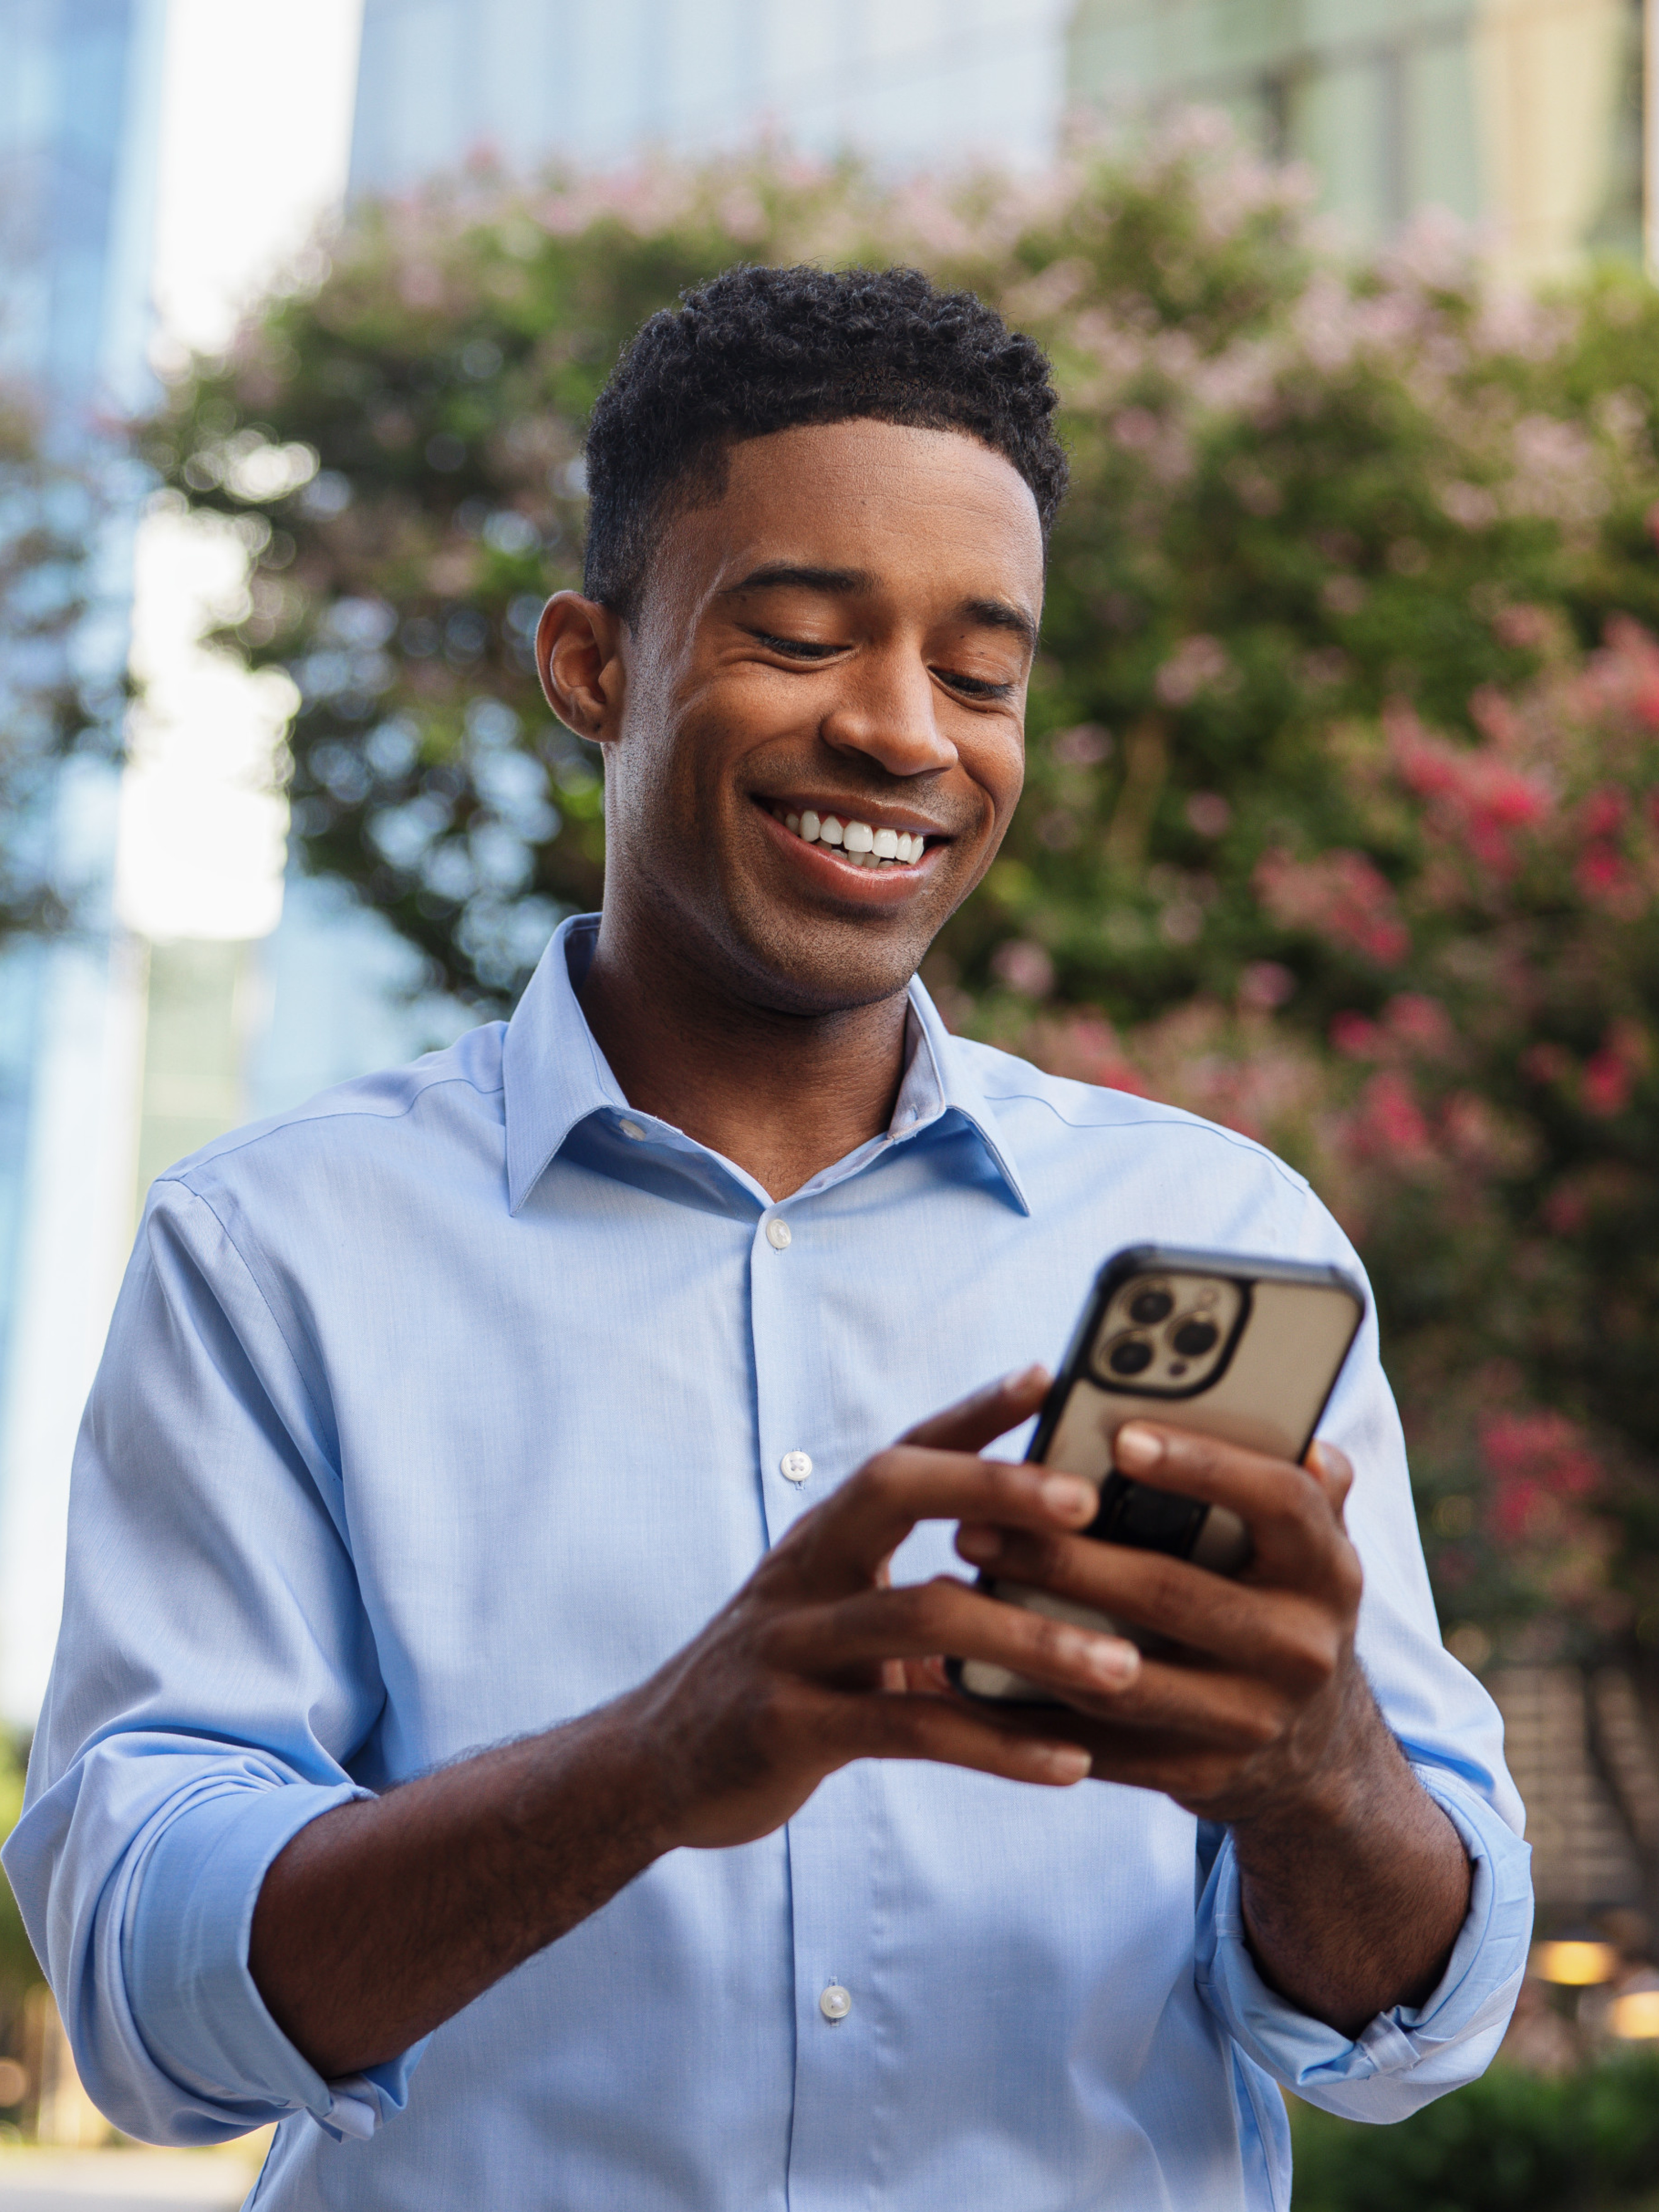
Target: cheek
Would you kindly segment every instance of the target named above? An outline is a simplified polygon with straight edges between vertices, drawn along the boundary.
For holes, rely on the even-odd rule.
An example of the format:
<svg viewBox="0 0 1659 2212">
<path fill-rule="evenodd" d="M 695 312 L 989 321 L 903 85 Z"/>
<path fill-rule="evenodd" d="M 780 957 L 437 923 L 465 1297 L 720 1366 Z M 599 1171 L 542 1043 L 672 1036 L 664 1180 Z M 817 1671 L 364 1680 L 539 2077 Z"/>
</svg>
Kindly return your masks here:
<svg viewBox="0 0 1659 2212">
<path fill-rule="evenodd" d="M 971 750 L 963 749 L 963 761 L 987 798 L 995 824 L 1005 826 L 1022 793 L 1024 770 L 1024 750 L 1023 732 L 1009 729 Z"/>
</svg>

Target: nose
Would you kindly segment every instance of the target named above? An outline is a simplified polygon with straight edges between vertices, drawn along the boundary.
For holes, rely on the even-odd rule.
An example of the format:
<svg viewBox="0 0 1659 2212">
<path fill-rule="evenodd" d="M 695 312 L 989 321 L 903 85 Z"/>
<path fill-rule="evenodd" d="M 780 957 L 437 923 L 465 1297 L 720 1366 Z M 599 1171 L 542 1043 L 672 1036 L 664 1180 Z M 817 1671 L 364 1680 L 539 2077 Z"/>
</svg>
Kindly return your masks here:
<svg viewBox="0 0 1659 2212">
<path fill-rule="evenodd" d="M 848 688 L 820 721 L 820 736 L 836 751 L 863 754 L 894 776 L 910 776 L 945 770 L 957 764 L 957 747 L 939 729 L 935 711 L 937 694 L 927 668 L 915 652 L 897 647 L 860 658 L 848 669 Z"/>
</svg>

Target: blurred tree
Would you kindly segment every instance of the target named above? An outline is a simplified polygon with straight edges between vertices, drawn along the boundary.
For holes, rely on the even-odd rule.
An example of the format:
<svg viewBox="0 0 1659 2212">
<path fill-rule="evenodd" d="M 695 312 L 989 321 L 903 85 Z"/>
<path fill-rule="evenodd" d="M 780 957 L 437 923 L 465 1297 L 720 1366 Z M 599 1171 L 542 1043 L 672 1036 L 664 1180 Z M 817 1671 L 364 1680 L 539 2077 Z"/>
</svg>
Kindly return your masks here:
<svg viewBox="0 0 1659 2212">
<path fill-rule="evenodd" d="M 198 364 L 143 439 L 176 497 L 239 516 L 256 556 L 239 650 L 290 667 L 304 696 L 293 733 L 295 833 L 307 865 L 349 879 L 428 956 L 433 978 L 490 1012 L 508 1006 L 562 911 L 598 900 L 604 854 L 597 769 L 539 702 L 529 640 L 546 592 L 578 580 L 583 420 L 619 346 L 646 313 L 736 260 L 909 261 L 980 291 L 1051 349 L 1076 483 L 1054 536 L 1024 807 L 988 881 L 948 929 L 927 970 L 951 1018 L 1084 1072 L 1133 1081 L 1257 1129 L 1316 1172 L 1364 1238 L 1419 1458 L 1430 1539 L 1455 1620 L 1659 1626 L 1659 1518 L 1645 1502 L 1659 1449 L 1655 1278 L 1651 733 L 1633 629 L 1586 665 L 1615 617 L 1659 627 L 1659 298 L 1613 274 L 1543 301 L 1498 292 L 1452 235 L 1426 228 L 1360 266 L 1322 249 L 1292 179 L 1249 163 L 1206 130 L 1185 125 L 1130 149 L 1084 145 L 1050 178 L 883 187 L 864 172 L 764 159 L 519 188 L 489 177 L 362 212 L 319 285 L 270 301 L 225 362 Z M 1565 1518 L 1516 1503 L 1536 1477 Z"/>
<path fill-rule="evenodd" d="M 1613 283 L 1552 307 L 1492 294 L 1455 243 L 1431 235 L 1355 271 L 1318 254 L 1293 181 L 1179 133 L 1128 155 L 1085 150 L 1056 179 L 881 191 L 861 172 L 762 161 L 521 191 L 487 181 L 363 212 L 318 290 L 274 299 L 226 363 L 202 365 L 148 435 L 149 457 L 185 498 L 244 518 L 262 538 L 240 649 L 291 666 L 306 696 L 295 731 L 296 835 L 309 863 L 354 882 L 427 952 L 445 984 L 485 1006 L 511 1002 L 561 906 L 596 896 L 603 855 L 593 764 L 552 726 L 535 688 L 528 638 L 543 598 L 578 576 L 584 417 L 627 333 L 682 288 L 740 259 L 911 259 L 994 300 L 1054 352 L 1077 483 L 1054 546 L 1027 802 L 999 867 L 945 948 L 966 987 L 982 988 L 1003 943 L 1036 945 L 1060 997 L 1131 1016 L 1235 981 L 1261 947 L 1255 866 L 1289 826 L 1320 833 L 1342 797 L 1323 735 L 1333 719 L 1404 696 L 1443 726 L 1468 729 L 1474 689 L 1527 674 L 1536 655 L 1504 617 L 1511 602 L 1560 606 L 1588 639 L 1611 610 L 1659 616 L 1659 576 L 1644 520 L 1659 491 L 1650 430 L 1658 317 L 1646 293 Z M 1316 1006 L 1328 998 L 1316 945 L 1288 963 Z"/>
<path fill-rule="evenodd" d="M 1473 743 L 1437 735 L 1404 702 L 1328 734 L 1346 795 L 1340 843 L 1265 851 L 1253 878 L 1264 927 L 1316 945 L 1332 991 L 1346 969 L 1349 995 L 1320 1036 L 1267 1012 L 1290 972 L 1265 961 L 1231 1004 L 1207 998 L 1118 1033 L 1095 1015 L 1030 1012 L 1012 992 L 978 1010 L 993 1028 L 1053 1066 L 1172 1099 L 1265 1138 L 1305 1165 L 1360 1242 L 1382 1303 L 1389 1359 L 1408 1424 L 1431 1564 L 1451 1621 L 1511 1633 L 1539 1657 L 1626 1635 L 1659 1642 L 1659 641 L 1626 618 L 1589 657 L 1537 611 L 1513 622 L 1547 656 L 1543 671 L 1516 693 L 1478 692 Z"/>
<path fill-rule="evenodd" d="M 85 629 L 93 594 L 90 572 L 104 508 L 91 472 L 51 455 L 36 412 L 24 394 L 0 388 L 0 943 L 14 934 L 61 927 L 70 917 L 72 888 L 62 879 L 54 846 L 52 799 L 61 764 L 70 753 L 96 749 L 112 754 L 118 742 L 120 689 L 92 672 Z"/>
</svg>

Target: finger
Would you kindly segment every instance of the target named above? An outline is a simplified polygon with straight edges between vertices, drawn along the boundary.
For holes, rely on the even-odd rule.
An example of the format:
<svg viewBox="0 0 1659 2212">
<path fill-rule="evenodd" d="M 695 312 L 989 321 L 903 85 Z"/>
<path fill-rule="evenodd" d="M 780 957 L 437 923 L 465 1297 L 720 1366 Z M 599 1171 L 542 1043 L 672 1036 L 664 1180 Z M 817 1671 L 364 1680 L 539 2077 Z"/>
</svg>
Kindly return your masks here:
<svg viewBox="0 0 1659 2212">
<path fill-rule="evenodd" d="M 770 1555 L 766 1571 L 823 1595 L 863 1588 L 919 1520 L 964 1518 L 1053 1530 L 1084 1527 L 1098 1510 L 1094 1485 L 1036 1465 L 979 1458 L 962 1453 L 898 1444 L 875 1456 L 817 1509 L 802 1519 Z"/>
<path fill-rule="evenodd" d="M 1362 1583 L 1357 1557 L 1346 1543 L 1317 1588 L 1306 1590 L 1225 1578 L 1165 1553 L 1082 1538 L 994 1530 L 994 1549 L 982 1539 L 986 1532 L 963 1530 L 957 1547 L 967 1559 L 994 1570 L 999 1581 L 1042 1588 L 1291 1690 L 1310 1694 L 1326 1679 L 1356 1620 Z"/>
<path fill-rule="evenodd" d="M 1354 1476 L 1352 1462 L 1336 1446 L 1317 1440 L 1310 1446 L 1303 1463 L 1319 1482 L 1339 1522 L 1343 1522 L 1346 1502 L 1352 1488 Z"/>
<path fill-rule="evenodd" d="M 1116 1689 L 1134 1676 L 1140 1656 L 1128 1641 L 1000 1601 L 949 1576 L 899 1589 L 869 1591 L 826 1604 L 792 1608 L 774 1623 L 767 1637 L 766 1658 L 772 1666 L 792 1673 L 840 1681 L 894 1661 L 928 1660 L 936 1655 L 992 1662 L 1031 1678 L 1067 1696 Z"/>
<path fill-rule="evenodd" d="M 1116 1692 L 1080 1692 L 1066 1697 L 1066 1705 L 1085 1716 L 1109 1723 L 1115 1727 L 1233 1753 L 1242 1758 L 1254 1757 L 1278 1743 L 1290 1725 L 1296 1706 L 1268 1686 L 1250 1677 L 1146 1660 L 1134 1681 Z"/>
<path fill-rule="evenodd" d="M 908 1430 L 901 1443 L 977 1453 L 999 1437 L 1021 1424 L 1039 1408 L 1053 1379 L 1046 1367 L 1037 1364 L 1013 1372 Z"/>
<path fill-rule="evenodd" d="M 1036 1733 L 1030 1725 L 1008 1725 L 951 1698 L 877 1696 L 842 1698 L 838 1733 L 844 1756 L 927 1760 L 1051 1787 L 1068 1787 L 1087 1778 L 1092 1763 L 1088 1750 L 1062 1735 Z"/>
<path fill-rule="evenodd" d="M 1311 1470 L 1190 1431 L 1163 1426 L 1139 1418 L 1119 1429 L 1114 1441 L 1114 1460 L 1121 1472 L 1151 1486 L 1228 1505 L 1249 1526 L 1259 1563 L 1274 1580 L 1316 1578 L 1341 1532 L 1321 1478 Z"/>
<path fill-rule="evenodd" d="M 1067 1741 L 1089 1752 L 1093 1778 L 1164 1793 L 1194 1814 L 1225 1818 L 1249 1783 L 1254 1759 L 1231 1747 L 1196 1741 L 1170 1732 L 1133 1729 L 1077 1713 L 1061 1717 L 1046 1712 L 1041 1717 L 1046 1741 Z"/>
</svg>

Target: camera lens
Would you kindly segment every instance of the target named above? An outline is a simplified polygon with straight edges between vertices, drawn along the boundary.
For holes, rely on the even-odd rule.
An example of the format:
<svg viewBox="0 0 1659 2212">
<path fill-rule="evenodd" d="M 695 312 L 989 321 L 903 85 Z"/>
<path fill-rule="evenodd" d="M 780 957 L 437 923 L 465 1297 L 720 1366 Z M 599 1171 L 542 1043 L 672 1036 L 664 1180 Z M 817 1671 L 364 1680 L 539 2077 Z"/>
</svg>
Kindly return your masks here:
<svg viewBox="0 0 1659 2212">
<path fill-rule="evenodd" d="M 1173 1310 L 1174 1299 L 1167 1290 L 1153 1287 L 1139 1291 L 1130 1302 L 1129 1311 L 1133 1320 L 1142 1326 L 1154 1327 L 1164 1321 Z"/>
<path fill-rule="evenodd" d="M 1127 1376 L 1140 1374 L 1152 1363 L 1153 1353 L 1152 1346 L 1142 1340 L 1129 1338 L 1120 1340 L 1113 1348 L 1109 1357 L 1109 1365 L 1115 1374 Z"/>
<path fill-rule="evenodd" d="M 1197 1358 L 1211 1351 L 1218 1340 L 1218 1332 L 1214 1324 L 1206 1320 L 1194 1318 L 1184 1321 L 1175 1332 L 1172 1340 L 1173 1349 L 1184 1358 Z"/>
</svg>

